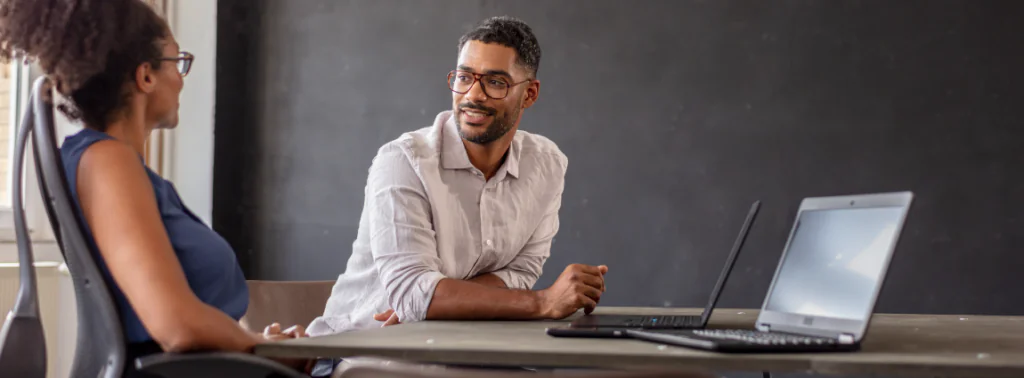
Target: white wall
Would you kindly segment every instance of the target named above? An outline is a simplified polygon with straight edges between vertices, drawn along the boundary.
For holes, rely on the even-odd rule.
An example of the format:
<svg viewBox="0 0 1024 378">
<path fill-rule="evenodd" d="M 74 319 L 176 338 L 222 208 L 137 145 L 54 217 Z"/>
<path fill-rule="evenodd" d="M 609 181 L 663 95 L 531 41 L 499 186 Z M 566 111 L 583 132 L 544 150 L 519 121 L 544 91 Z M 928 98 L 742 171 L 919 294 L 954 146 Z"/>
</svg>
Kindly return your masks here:
<svg viewBox="0 0 1024 378">
<path fill-rule="evenodd" d="M 216 77 L 217 0 L 173 0 L 169 11 L 168 18 L 177 40 L 182 49 L 193 53 L 196 58 L 189 76 L 185 78 L 185 86 L 180 98 L 180 120 L 178 128 L 174 131 L 170 147 L 172 162 L 167 178 L 174 183 L 185 204 L 207 224 L 211 224 L 212 212 L 215 89 Z"/>
</svg>

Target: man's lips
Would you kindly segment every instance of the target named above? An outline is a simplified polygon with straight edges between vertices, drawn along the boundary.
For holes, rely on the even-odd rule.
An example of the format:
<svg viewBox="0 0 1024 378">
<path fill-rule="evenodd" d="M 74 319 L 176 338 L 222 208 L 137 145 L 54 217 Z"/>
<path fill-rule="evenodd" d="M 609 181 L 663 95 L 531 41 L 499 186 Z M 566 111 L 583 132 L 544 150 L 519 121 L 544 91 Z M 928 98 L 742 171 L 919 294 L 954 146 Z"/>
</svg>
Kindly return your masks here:
<svg viewBox="0 0 1024 378">
<path fill-rule="evenodd" d="M 481 124 L 485 122 L 491 115 L 491 113 L 487 111 L 470 108 L 461 108 L 460 112 L 464 122 L 472 124 Z"/>
</svg>

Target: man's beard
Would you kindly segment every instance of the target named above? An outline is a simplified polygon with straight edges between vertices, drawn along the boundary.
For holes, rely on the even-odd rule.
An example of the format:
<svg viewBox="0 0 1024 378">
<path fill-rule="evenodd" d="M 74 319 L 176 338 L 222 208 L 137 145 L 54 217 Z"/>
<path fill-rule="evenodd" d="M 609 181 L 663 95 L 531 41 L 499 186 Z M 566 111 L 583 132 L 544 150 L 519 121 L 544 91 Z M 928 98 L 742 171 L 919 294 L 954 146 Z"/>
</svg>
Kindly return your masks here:
<svg viewBox="0 0 1024 378">
<path fill-rule="evenodd" d="M 495 141 L 499 139 L 509 132 L 513 126 L 515 121 L 518 117 L 521 108 L 518 104 L 511 112 L 507 112 L 500 117 L 495 109 L 471 103 L 464 103 L 458 107 L 455 118 L 458 126 L 458 132 L 463 139 L 476 144 L 485 145 Z M 492 115 L 493 119 L 490 124 L 486 125 L 484 132 L 478 134 L 470 135 L 464 132 L 460 116 L 463 109 L 472 109 L 486 112 Z M 467 126 L 471 128 L 478 128 L 473 126 Z"/>
</svg>

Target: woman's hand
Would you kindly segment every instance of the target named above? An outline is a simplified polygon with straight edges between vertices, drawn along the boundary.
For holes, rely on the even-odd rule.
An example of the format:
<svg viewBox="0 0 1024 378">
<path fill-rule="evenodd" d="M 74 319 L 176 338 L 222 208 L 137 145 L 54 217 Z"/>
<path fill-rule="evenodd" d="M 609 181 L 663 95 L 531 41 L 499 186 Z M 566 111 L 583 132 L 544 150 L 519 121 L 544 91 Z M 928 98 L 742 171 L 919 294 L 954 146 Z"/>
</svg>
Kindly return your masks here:
<svg viewBox="0 0 1024 378">
<path fill-rule="evenodd" d="M 309 336 L 305 332 L 304 327 L 300 325 L 294 325 L 282 331 L 280 323 L 273 323 L 264 328 L 263 337 L 268 341 L 274 341 L 297 338 L 304 338 Z"/>
<path fill-rule="evenodd" d="M 282 331 L 280 323 L 274 323 L 265 327 L 264 331 L 261 335 L 265 341 L 271 342 L 290 339 L 303 338 L 308 337 L 304 328 L 300 325 L 294 325 Z M 273 360 L 304 373 L 309 373 L 313 366 L 316 360 L 310 359 L 298 359 L 270 358 Z"/>
</svg>

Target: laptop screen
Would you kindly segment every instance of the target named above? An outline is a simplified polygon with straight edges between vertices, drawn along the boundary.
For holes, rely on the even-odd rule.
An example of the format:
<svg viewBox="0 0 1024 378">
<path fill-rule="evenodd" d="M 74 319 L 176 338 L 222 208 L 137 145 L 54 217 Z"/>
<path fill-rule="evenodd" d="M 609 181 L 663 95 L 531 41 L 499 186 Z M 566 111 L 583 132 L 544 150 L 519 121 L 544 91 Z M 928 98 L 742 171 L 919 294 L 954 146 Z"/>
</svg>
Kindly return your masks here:
<svg viewBox="0 0 1024 378">
<path fill-rule="evenodd" d="M 898 207 L 860 208 L 816 210 L 805 210 L 798 216 L 796 228 L 766 305 L 767 310 L 811 316 L 820 316 L 856 320 L 866 320 L 892 245 L 896 236 L 903 208 Z"/>
</svg>

